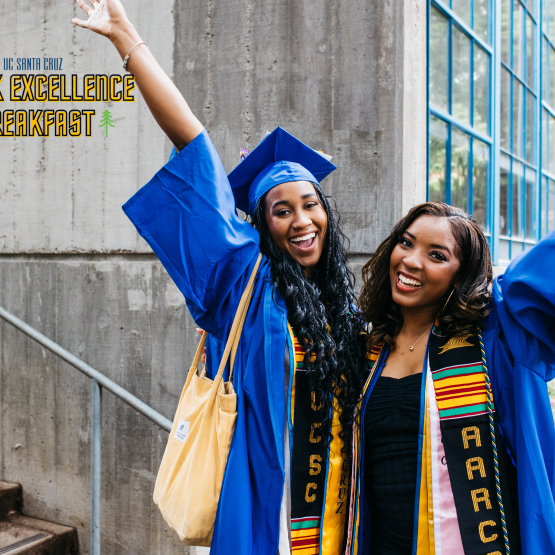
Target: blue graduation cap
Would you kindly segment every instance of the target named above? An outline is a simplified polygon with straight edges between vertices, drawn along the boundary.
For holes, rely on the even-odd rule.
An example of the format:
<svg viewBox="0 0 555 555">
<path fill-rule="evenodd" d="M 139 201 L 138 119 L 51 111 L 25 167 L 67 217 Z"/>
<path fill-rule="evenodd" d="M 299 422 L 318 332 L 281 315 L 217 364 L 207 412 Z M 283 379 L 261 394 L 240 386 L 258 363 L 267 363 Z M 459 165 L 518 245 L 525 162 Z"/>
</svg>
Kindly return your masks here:
<svg viewBox="0 0 555 555">
<path fill-rule="evenodd" d="M 236 206 L 244 212 L 252 216 L 260 198 L 272 188 L 282 183 L 294 181 L 306 181 L 319 183 L 336 168 L 327 158 L 309 147 L 278 126 L 274 131 L 266 136 L 260 143 L 228 176 L 235 199 Z"/>
</svg>

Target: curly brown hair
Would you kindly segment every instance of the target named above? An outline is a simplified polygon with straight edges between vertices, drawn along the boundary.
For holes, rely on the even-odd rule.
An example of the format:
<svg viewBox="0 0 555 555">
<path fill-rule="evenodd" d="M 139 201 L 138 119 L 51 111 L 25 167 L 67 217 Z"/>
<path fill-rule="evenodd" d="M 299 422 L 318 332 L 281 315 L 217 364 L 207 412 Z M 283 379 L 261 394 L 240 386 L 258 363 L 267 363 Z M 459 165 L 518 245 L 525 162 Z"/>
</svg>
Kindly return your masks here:
<svg viewBox="0 0 555 555">
<path fill-rule="evenodd" d="M 428 202 L 413 207 L 394 227 L 390 235 L 383 241 L 363 268 L 363 285 L 359 298 L 359 307 L 368 322 L 373 326 L 368 338 L 369 343 L 368 348 L 382 342 L 391 348 L 395 347 L 394 339 L 402 329 L 403 320 L 399 307 L 392 299 L 390 276 L 390 259 L 393 251 L 405 232 L 419 217 L 427 215 L 442 218 L 448 218 L 451 230 L 457 245 L 455 253 L 461 263 L 453 282 L 457 284 L 447 306 L 439 316 L 439 327 L 443 333 L 456 334 L 472 333 L 476 329 L 476 325 L 487 315 L 490 309 L 492 274 L 490 254 L 487 240 L 477 223 L 464 210 L 442 203 Z"/>
</svg>

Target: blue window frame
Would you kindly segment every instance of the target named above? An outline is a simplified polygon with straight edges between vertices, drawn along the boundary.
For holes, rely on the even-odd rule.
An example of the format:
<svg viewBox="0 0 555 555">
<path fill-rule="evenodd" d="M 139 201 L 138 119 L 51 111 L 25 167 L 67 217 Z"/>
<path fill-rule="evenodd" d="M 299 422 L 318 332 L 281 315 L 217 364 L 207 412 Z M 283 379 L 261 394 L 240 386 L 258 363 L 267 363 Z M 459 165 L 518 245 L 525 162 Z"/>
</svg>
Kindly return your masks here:
<svg viewBox="0 0 555 555">
<path fill-rule="evenodd" d="M 542 64 L 541 79 L 542 100 L 541 109 L 541 145 L 542 157 L 540 210 L 541 208 L 541 235 L 545 234 L 555 228 L 555 0 L 543 0 L 542 12 L 541 55 Z"/>
<path fill-rule="evenodd" d="M 488 236 L 495 263 L 506 263 L 520 252 L 533 244 L 544 234 L 555 227 L 555 0 L 429 0 L 428 5 L 428 88 L 429 110 L 428 133 L 428 199 L 457 205 L 471 213 Z"/>
<path fill-rule="evenodd" d="M 443 202 L 455 205 L 471 213 L 489 237 L 491 233 L 491 183 L 492 167 L 491 103 L 493 50 L 490 43 L 491 31 L 489 0 L 445 0 L 445 2 L 432 0 L 429 6 L 429 52 L 433 53 L 429 58 L 429 140 L 428 144 L 429 172 L 428 198 L 432 201 Z"/>
<path fill-rule="evenodd" d="M 497 261 L 506 262 L 539 239 L 539 209 L 538 108 L 539 84 L 537 66 L 538 54 L 538 20 L 535 0 L 500 0 L 500 42 L 499 71 L 500 75 L 498 100 L 500 105 L 499 132 L 499 215 Z"/>
</svg>

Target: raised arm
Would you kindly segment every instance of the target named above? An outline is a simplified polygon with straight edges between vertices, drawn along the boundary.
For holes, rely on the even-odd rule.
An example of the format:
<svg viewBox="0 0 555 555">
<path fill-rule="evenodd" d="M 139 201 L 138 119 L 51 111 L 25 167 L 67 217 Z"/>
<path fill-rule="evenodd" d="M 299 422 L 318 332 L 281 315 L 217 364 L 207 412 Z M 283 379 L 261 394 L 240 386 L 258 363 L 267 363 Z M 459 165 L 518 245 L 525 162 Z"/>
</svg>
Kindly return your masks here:
<svg viewBox="0 0 555 555">
<path fill-rule="evenodd" d="M 179 151 L 185 147 L 202 132 L 203 126 L 192 112 L 182 95 L 145 45 L 141 44 L 132 49 L 126 66 L 134 76 L 138 87 L 157 123 Z M 88 17 L 88 20 L 72 19 L 74 24 L 106 37 L 112 42 L 123 60 L 132 47 L 143 40 L 135 28 L 128 19 L 123 6 L 119 0 L 90 0 L 91 6 L 83 0 L 76 0 L 78 4 Z"/>
<path fill-rule="evenodd" d="M 255 229 L 237 216 L 233 194 L 221 161 L 208 135 L 190 109 L 179 91 L 161 68 L 145 45 L 134 46 L 141 42 L 141 37 L 129 21 L 119 0 L 91 0 L 92 8 L 82 0 L 76 1 L 89 17 L 86 21 L 73 18 L 73 23 L 110 38 L 123 60 L 132 48 L 127 64 L 129 70 L 134 74 L 140 90 L 157 122 L 179 151 L 162 169 L 122 207 L 143 238 L 147 241 L 185 297 L 190 311 L 197 324 L 213 335 L 224 329 L 229 319 L 234 313 L 259 251 L 259 236 Z"/>
</svg>

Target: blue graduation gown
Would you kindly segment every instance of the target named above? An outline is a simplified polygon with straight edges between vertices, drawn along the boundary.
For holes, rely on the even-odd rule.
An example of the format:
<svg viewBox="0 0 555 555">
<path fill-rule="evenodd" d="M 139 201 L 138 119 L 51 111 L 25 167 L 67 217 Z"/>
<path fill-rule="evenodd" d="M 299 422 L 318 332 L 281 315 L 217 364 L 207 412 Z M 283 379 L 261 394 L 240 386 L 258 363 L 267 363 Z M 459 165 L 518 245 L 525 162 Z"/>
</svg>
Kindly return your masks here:
<svg viewBox="0 0 555 555">
<path fill-rule="evenodd" d="M 555 553 L 555 426 L 546 383 L 555 378 L 555 286 L 553 280 L 555 273 L 555 230 L 535 246 L 515 259 L 504 274 L 494 280 L 492 295 L 493 309 L 482 323 L 482 333 L 486 354 L 486 360 L 492 383 L 494 399 L 504 445 L 517 467 L 521 539 L 523 555 Z M 362 475 L 361 482 L 360 524 L 358 530 L 360 553 L 370 553 L 370 512 Z M 364 411 L 378 377 L 383 369 L 385 356 L 382 361 L 366 394 L 363 404 Z M 364 443 L 364 417 L 363 413 L 361 436 Z M 415 523 L 419 522 L 416 508 Z M 359 472 L 364 468 L 361 461 Z"/>
<path fill-rule="evenodd" d="M 483 336 L 493 389 L 495 404 L 505 445 L 517 465 L 521 536 L 523 555 L 555 553 L 555 426 L 546 383 L 555 378 L 555 287 L 553 279 L 555 275 L 555 230 L 531 249 L 514 260 L 504 274 L 495 280 L 493 290 L 493 310 L 485 320 Z"/>
<path fill-rule="evenodd" d="M 205 130 L 176 155 L 140 190 L 122 207 L 140 234 L 149 244 L 185 297 L 187 305 L 196 323 L 208 332 L 208 374 L 212 376 L 216 373 L 238 303 L 259 254 L 259 235 L 255 229 L 236 215 L 234 198 L 225 172 L 214 146 Z M 258 273 L 235 364 L 234 375 L 238 416 L 222 486 L 211 550 L 214 555 L 276 554 L 278 550 L 280 509 L 284 480 L 284 449 L 285 401 L 283 392 L 284 376 L 284 357 L 287 340 L 287 314 L 283 300 L 272 287 L 269 261 L 264 256 Z"/>
</svg>

